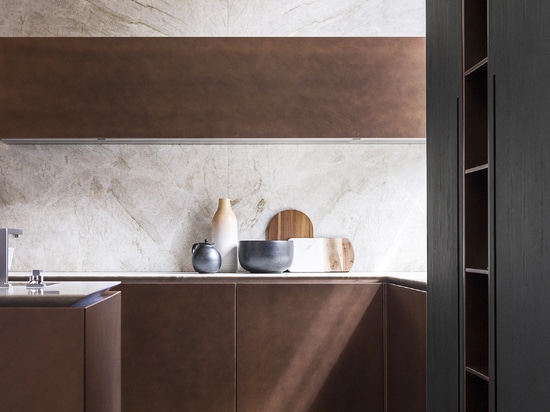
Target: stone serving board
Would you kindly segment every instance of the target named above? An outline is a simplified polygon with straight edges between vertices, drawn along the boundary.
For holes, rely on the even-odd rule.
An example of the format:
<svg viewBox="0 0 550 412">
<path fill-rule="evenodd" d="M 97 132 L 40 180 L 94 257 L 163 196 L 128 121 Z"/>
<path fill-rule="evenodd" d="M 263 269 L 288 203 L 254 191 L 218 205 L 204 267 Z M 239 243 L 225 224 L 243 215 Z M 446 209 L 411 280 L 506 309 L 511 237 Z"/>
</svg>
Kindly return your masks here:
<svg viewBox="0 0 550 412">
<path fill-rule="evenodd" d="M 345 238 L 291 238 L 294 244 L 294 260 L 288 272 L 349 272 L 353 266 L 354 258 L 354 252 L 353 247 L 349 239 Z"/>
</svg>

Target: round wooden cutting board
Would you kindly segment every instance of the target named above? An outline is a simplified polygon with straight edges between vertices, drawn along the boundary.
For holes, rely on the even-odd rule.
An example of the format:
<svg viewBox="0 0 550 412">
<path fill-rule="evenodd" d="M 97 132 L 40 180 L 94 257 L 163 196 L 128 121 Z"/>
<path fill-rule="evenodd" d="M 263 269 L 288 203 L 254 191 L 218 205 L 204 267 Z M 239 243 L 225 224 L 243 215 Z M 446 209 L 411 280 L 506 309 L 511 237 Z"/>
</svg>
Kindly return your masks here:
<svg viewBox="0 0 550 412">
<path fill-rule="evenodd" d="M 291 238 L 314 238 L 313 224 L 307 215 L 300 211 L 296 210 L 285 210 L 276 214 L 269 223 L 267 231 L 267 240 L 287 240 Z"/>
</svg>

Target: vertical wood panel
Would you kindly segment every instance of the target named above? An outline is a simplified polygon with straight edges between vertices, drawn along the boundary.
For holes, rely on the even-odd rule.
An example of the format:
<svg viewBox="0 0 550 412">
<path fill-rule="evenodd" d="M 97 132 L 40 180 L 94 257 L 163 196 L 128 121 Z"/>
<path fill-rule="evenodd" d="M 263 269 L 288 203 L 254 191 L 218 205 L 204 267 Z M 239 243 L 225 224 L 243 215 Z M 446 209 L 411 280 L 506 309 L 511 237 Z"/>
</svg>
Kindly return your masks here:
<svg viewBox="0 0 550 412">
<path fill-rule="evenodd" d="M 459 282 L 460 270 L 459 205 L 461 201 L 459 193 L 460 182 L 459 175 L 461 161 L 458 157 L 459 137 L 459 106 L 458 99 L 461 94 L 461 83 L 462 69 L 460 53 L 461 49 L 461 2 L 457 0 L 427 0 L 427 7 L 427 150 L 428 232 L 427 335 L 427 408 L 428 412 L 458 411 L 460 407 L 460 350 L 461 346 L 459 330 L 460 322 L 459 300 L 460 296 Z"/>
<path fill-rule="evenodd" d="M 0 138 L 234 138 L 425 137 L 425 38 L 184 38 L 2 38 L 0 42 Z"/>
<path fill-rule="evenodd" d="M 535 1 L 528 3 L 506 0 L 491 8 L 491 54 L 493 73 L 496 77 L 495 97 L 495 212 L 496 234 L 495 258 L 496 304 L 496 341 L 497 409 L 502 412 L 523 410 L 536 411 L 547 410 L 550 404 L 549 379 L 550 351 L 550 330 L 548 320 L 550 305 L 550 222 L 548 215 L 550 208 L 550 105 L 550 84 L 547 77 L 550 72 L 549 32 L 550 10 L 547 2 Z"/>
</svg>

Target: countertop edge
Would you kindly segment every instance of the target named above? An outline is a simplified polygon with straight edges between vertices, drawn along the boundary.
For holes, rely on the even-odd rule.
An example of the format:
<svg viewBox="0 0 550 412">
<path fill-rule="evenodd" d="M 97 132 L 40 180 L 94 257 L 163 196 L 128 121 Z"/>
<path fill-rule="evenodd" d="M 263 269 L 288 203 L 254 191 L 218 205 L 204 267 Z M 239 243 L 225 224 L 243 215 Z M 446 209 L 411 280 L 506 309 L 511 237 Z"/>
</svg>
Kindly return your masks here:
<svg viewBox="0 0 550 412">
<path fill-rule="evenodd" d="M 333 283 L 337 282 L 354 283 L 388 283 L 420 290 L 426 291 L 426 272 L 343 272 L 321 273 L 294 273 L 272 274 L 253 274 L 245 272 L 229 273 L 201 274 L 194 272 L 54 272 L 42 271 L 45 281 L 112 281 L 145 283 L 150 282 L 160 283 L 167 282 L 202 283 L 282 283 L 286 282 L 297 283 L 307 283 L 320 282 Z M 26 272 L 10 272 L 10 280 L 16 281 L 27 280 L 30 274 Z"/>
</svg>

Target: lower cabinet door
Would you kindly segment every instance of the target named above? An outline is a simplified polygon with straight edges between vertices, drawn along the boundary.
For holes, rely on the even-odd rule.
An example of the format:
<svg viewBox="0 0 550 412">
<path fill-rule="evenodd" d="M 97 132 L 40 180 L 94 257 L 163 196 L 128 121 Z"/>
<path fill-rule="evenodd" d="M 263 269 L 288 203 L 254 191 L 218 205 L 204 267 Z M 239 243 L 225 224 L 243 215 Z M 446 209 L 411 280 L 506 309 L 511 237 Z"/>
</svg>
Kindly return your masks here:
<svg viewBox="0 0 550 412">
<path fill-rule="evenodd" d="M 123 296 L 122 313 L 122 408 L 124 412 L 178 411 L 201 412 L 230 412 L 235 410 L 235 284 L 154 284 L 124 283 L 118 287 Z"/>
<path fill-rule="evenodd" d="M 341 411 L 384 411 L 383 290 L 382 284 L 326 284 L 237 284 L 237 411 L 242 412 L 267 412 L 290 411 L 294 412 Z"/>
<path fill-rule="evenodd" d="M 386 412 L 426 412 L 426 404 L 426 292 L 396 285 L 388 284 L 386 295 L 386 354 L 387 358 L 386 375 Z"/>
<path fill-rule="evenodd" d="M 120 354 L 120 325 L 121 293 L 107 292 L 102 295 L 69 307 L 0 307 L 0 328 L 2 335 L 0 339 L 0 412 L 120 412 L 121 403 L 120 376 L 121 371 Z"/>
</svg>

